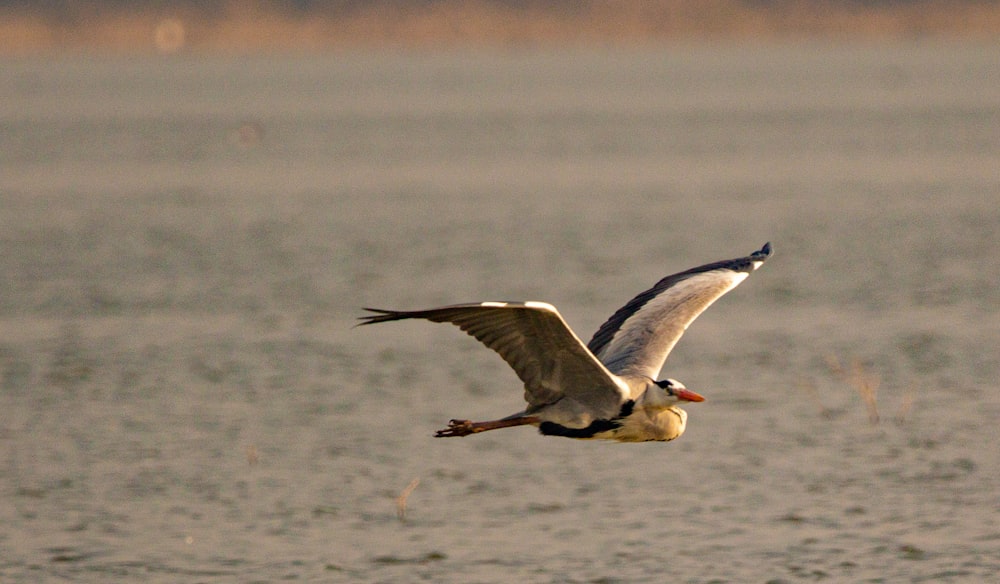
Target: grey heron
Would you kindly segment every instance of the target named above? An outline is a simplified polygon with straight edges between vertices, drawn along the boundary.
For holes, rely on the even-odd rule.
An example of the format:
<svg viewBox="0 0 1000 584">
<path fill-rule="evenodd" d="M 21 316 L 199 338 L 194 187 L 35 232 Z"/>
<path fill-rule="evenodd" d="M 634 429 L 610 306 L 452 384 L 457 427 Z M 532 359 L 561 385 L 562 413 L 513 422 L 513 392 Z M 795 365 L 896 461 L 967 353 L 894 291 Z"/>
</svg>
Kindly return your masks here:
<svg viewBox="0 0 1000 584">
<path fill-rule="evenodd" d="M 624 442 L 669 441 L 679 437 L 686 429 L 687 413 L 677 405 L 684 402 L 702 402 L 704 398 L 673 379 L 656 380 L 666 358 L 692 321 L 720 297 L 737 286 L 770 257 L 773 248 L 770 243 L 745 257 L 709 263 L 665 277 L 616 311 L 597 331 L 586 346 L 552 305 L 544 302 L 484 302 L 452 305 L 424 310 L 404 311 L 364 308 L 373 314 L 361 317 L 361 325 L 409 319 L 420 319 L 454 324 L 497 353 L 511 366 L 524 384 L 527 409 L 501 419 L 480 422 L 452 419 L 447 428 L 435 432 L 437 437 L 465 436 L 495 429 L 526 425 L 536 426 L 542 434 L 581 439 L 606 439 Z"/>
</svg>

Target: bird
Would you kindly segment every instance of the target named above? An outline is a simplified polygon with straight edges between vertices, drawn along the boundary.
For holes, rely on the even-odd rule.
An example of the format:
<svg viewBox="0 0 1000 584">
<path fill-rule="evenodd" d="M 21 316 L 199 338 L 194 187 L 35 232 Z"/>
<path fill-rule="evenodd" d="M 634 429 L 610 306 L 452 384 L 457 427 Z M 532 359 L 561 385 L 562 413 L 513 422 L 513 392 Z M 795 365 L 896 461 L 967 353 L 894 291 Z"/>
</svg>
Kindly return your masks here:
<svg viewBox="0 0 1000 584">
<path fill-rule="evenodd" d="M 475 422 L 465 419 L 453 419 L 434 437 L 461 437 L 493 430 L 526 425 L 536 426 L 541 435 L 624 442 L 671 441 L 684 434 L 688 413 L 677 405 L 704 401 L 704 397 L 673 378 L 657 379 L 668 355 L 693 320 L 724 294 L 736 287 L 773 254 L 770 241 L 759 250 L 743 257 L 705 264 L 667 276 L 626 303 L 598 328 L 590 341 L 585 345 L 552 304 L 536 301 L 512 302 L 492 301 L 451 305 L 423 310 L 407 311 L 363 308 L 372 314 L 359 317 L 358 326 L 411 319 L 423 319 L 439 323 L 452 323 L 500 355 L 507 362 L 523 383 L 526 409 L 500 419 Z"/>
</svg>

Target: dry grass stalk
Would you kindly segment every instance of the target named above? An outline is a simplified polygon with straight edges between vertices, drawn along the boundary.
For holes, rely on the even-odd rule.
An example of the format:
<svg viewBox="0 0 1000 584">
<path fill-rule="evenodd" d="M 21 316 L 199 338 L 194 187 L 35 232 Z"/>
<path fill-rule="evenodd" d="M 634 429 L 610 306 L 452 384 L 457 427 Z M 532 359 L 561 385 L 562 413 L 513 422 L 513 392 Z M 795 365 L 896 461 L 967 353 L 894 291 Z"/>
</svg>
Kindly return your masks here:
<svg viewBox="0 0 1000 584">
<path fill-rule="evenodd" d="M 865 404 L 868 411 L 869 419 L 872 424 L 878 424 L 880 420 L 877 404 L 877 392 L 880 385 L 880 377 L 876 374 L 868 371 L 860 360 L 855 359 L 852 364 L 852 373 L 850 379 L 850 383 L 856 388 Z"/>
<path fill-rule="evenodd" d="M 896 423 L 901 425 L 905 423 L 908 415 L 913 406 L 914 400 L 914 391 L 912 385 L 908 387 L 908 388 L 902 400 L 895 418 Z"/>
<path fill-rule="evenodd" d="M 420 483 L 419 477 L 412 480 L 403 490 L 396 500 L 397 516 L 400 521 L 405 521 L 407 509 L 407 502 L 410 495 Z"/>
<path fill-rule="evenodd" d="M 816 404 L 821 417 L 828 419 L 833 417 L 833 412 L 822 403 L 821 397 L 815 383 L 812 379 L 804 377 L 800 379 L 798 384 L 800 388 L 804 390 Z"/>
<path fill-rule="evenodd" d="M 256 465 L 259 461 L 259 454 L 257 449 L 255 445 L 251 444 L 246 447 L 246 458 L 249 465 Z"/>
<path fill-rule="evenodd" d="M 880 420 L 877 401 L 877 394 L 880 384 L 880 377 L 875 373 L 869 371 L 861 360 L 856 357 L 852 360 L 850 371 L 845 369 L 835 355 L 829 355 L 826 359 L 832 373 L 846 383 L 854 387 L 861 397 L 867 409 L 869 420 L 872 424 L 878 424 Z"/>
</svg>

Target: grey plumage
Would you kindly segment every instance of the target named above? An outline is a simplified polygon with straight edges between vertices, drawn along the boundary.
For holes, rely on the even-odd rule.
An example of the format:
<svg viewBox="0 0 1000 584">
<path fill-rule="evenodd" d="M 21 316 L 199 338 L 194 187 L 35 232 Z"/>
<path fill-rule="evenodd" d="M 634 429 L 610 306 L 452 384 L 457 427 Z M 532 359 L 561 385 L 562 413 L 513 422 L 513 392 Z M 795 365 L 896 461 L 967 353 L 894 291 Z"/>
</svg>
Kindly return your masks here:
<svg viewBox="0 0 1000 584">
<path fill-rule="evenodd" d="M 486 302 L 455 305 L 419 311 L 394 311 L 365 308 L 380 314 L 364 317 L 365 324 L 415 318 L 454 324 L 499 354 L 512 368 L 525 385 L 525 401 L 532 407 L 552 403 L 567 394 L 587 405 L 597 417 L 611 417 L 619 412 L 624 392 L 605 366 L 593 356 L 552 305 L 539 302 Z"/>
<path fill-rule="evenodd" d="M 526 424 L 537 425 L 543 432 L 582 438 L 602 438 L 630 441 L 673 439 L 685 430 L 686 413 L 675 405 L 681 401 L 701 401 L 701 397 L 674 380 L 654 382 L 668 354 L 693 320 L 717 299 L 736 286 L 772 254 L 770 243 L 749 256 L 707 264 L 665 277 L 614 313 L 585 346 L 552 305 L 542 302 L 490 302 L 461 304 L 417 311 L 399 311 L 365 308 L 375 314 L 362 317 L 360 325 L 407 319 L 423 319 L 454 324 L 496 352 L 511 366 L 525 386 L 526 410 L 492 422 L 453 420 L 449 428 L 438 432 L 438 436 L 460 436 L 501 427 Z"/>
</svg>

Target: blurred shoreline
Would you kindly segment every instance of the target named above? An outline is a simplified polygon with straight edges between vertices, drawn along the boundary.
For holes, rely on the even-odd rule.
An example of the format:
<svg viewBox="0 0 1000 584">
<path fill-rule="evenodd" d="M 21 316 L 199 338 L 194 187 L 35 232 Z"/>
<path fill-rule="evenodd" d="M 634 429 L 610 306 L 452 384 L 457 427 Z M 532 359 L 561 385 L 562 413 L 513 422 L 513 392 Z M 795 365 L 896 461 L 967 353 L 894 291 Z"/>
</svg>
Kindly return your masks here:
<svg viewBox="0 0 1000 584">
<path fill-rule="evenodd" d="M 26 55 L 83 51 L 106 52 L 214 52 L 249 53 L 269 51 L 305 52 L 357 48 L 484 46 L 508 47 L 598 44 L 609 46 L 696 40 L 749 40 L 772 41 L 809 39 L 848 40 L 957 39 L 992 40 L 1000 39 L 1000 3 L 946 0 L 867 2 L 838 2 L 815 0 L 742 1 L 738 0 L 662 0 L 650 2 L 563 2 L 474 0 L 337 2 L 326 3 L 237 0 L 207 5 L 190 2 L 154 3 L 137 7 L 115 2 L 97 4 L 61 2 L 59 10 L 15 3 L 0 5 L 0 55 Z"/>
</svg>

